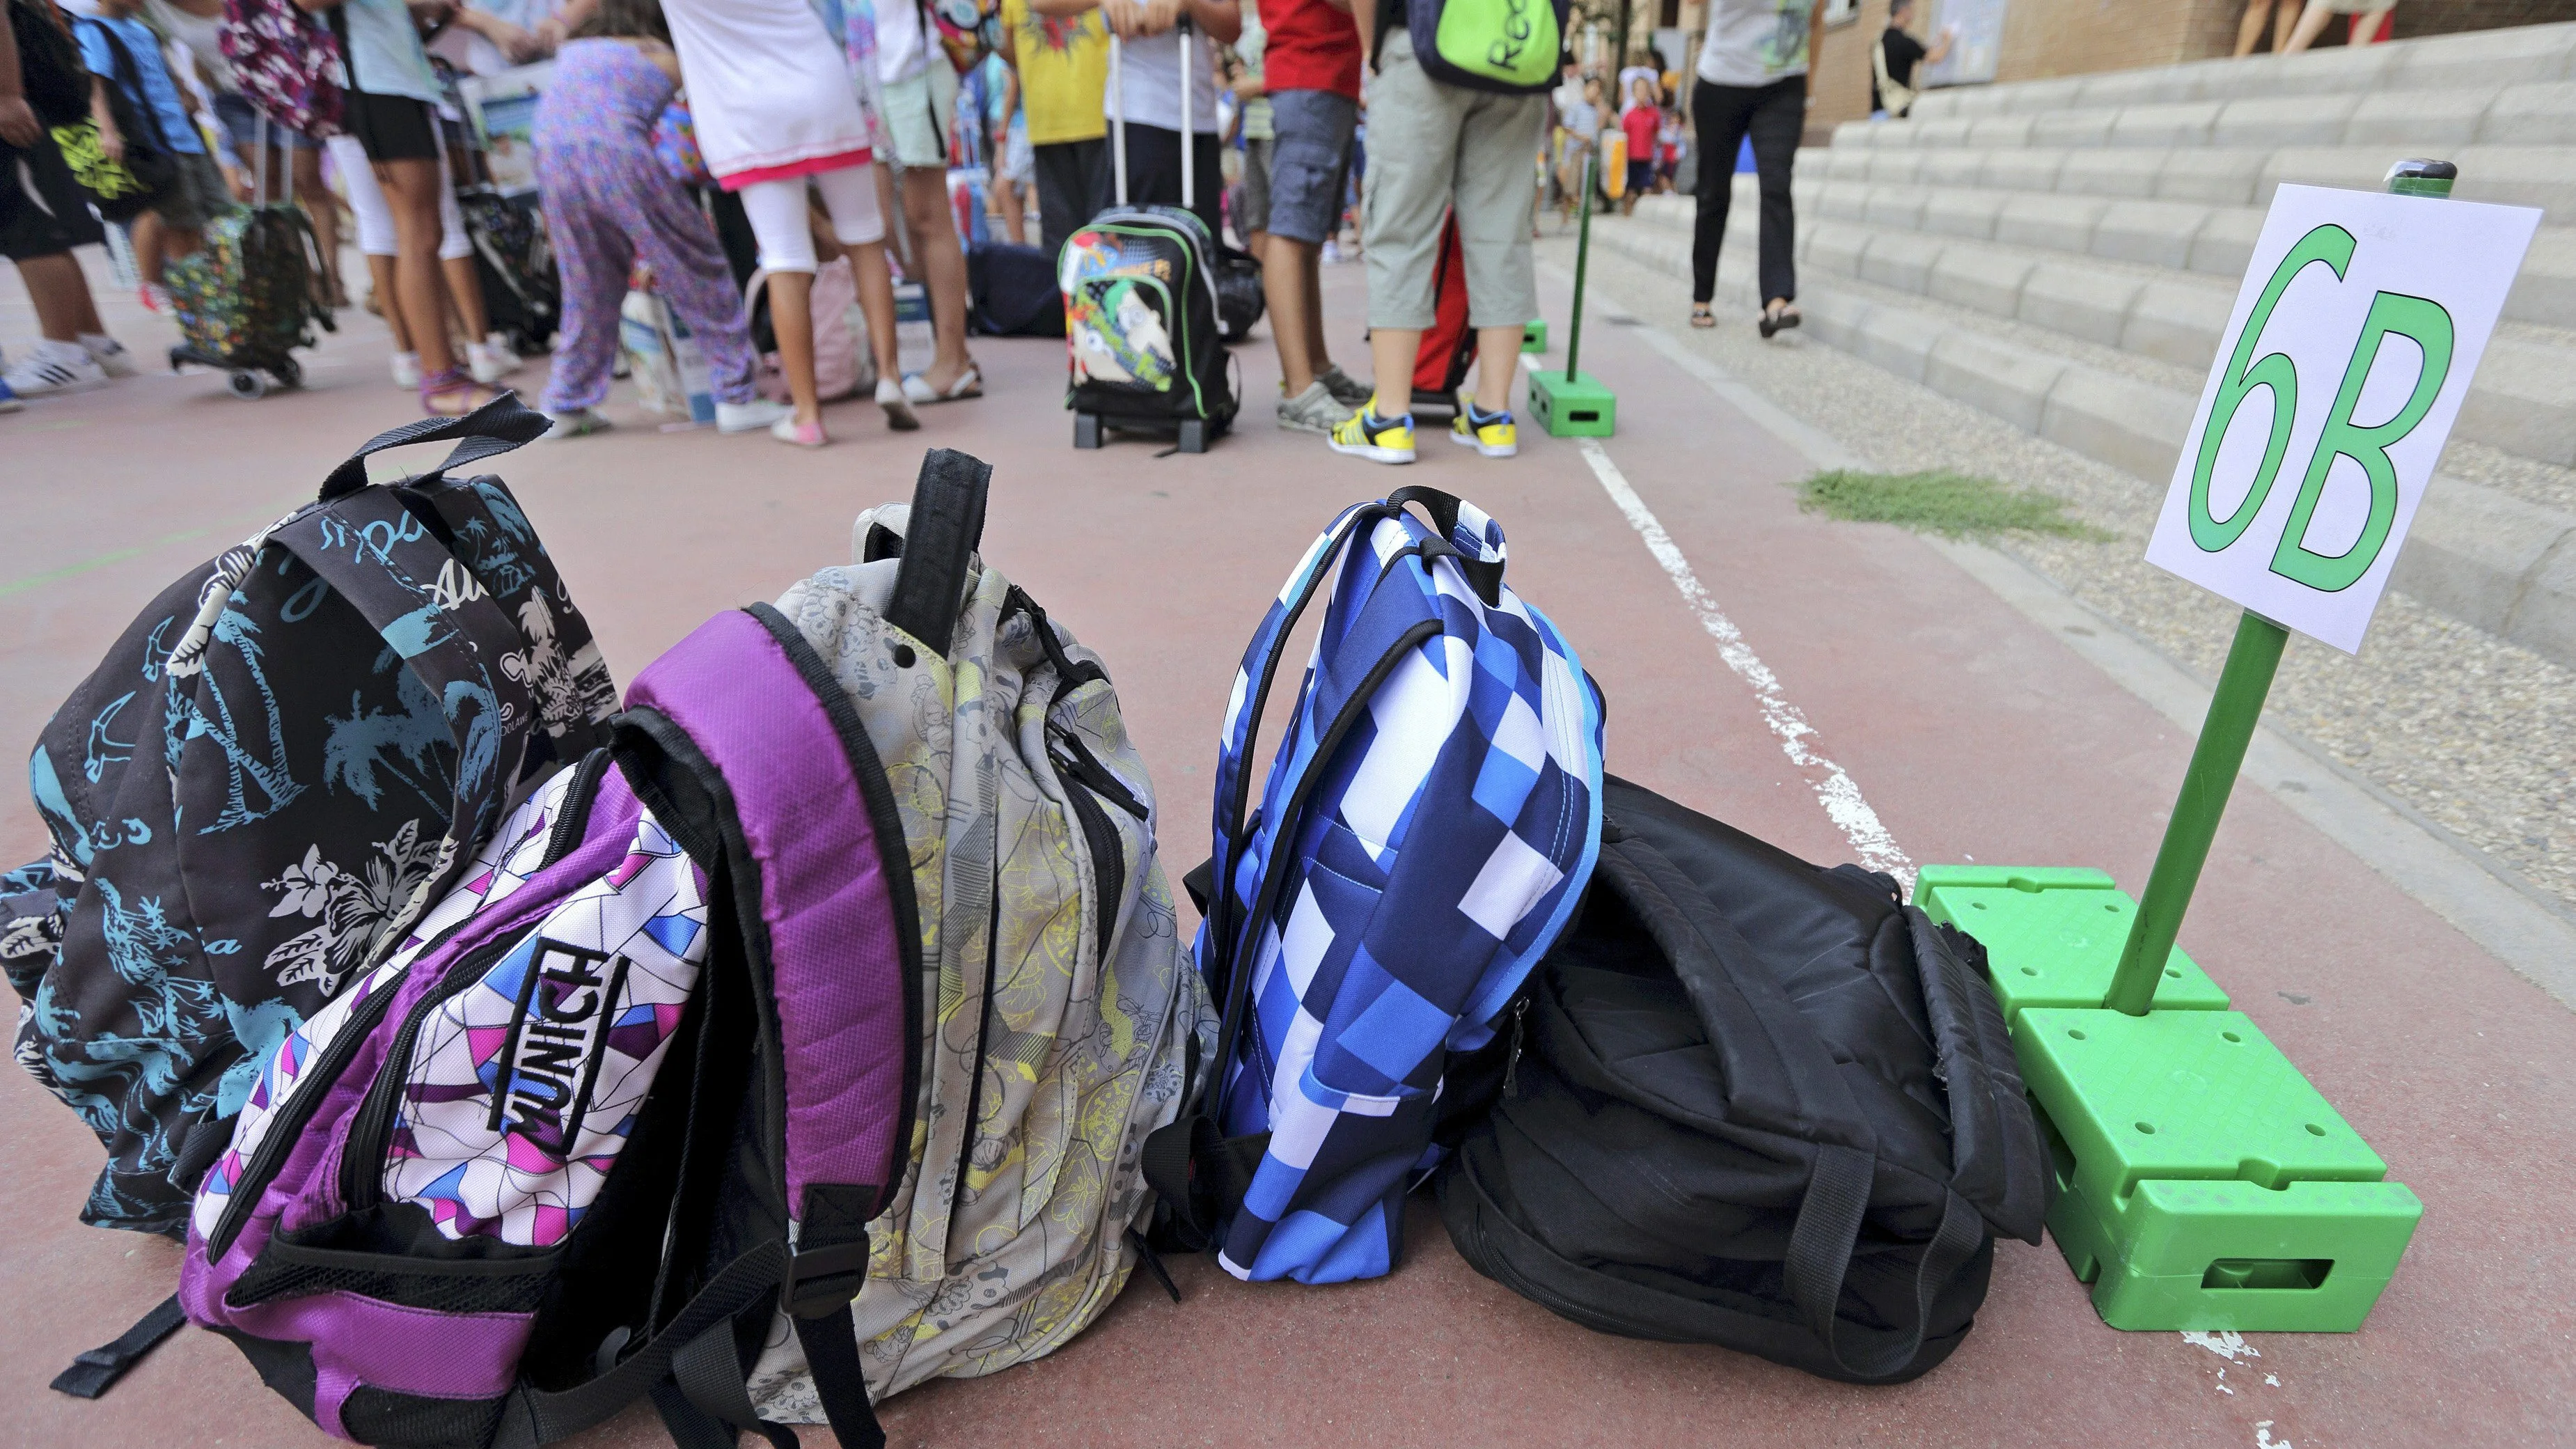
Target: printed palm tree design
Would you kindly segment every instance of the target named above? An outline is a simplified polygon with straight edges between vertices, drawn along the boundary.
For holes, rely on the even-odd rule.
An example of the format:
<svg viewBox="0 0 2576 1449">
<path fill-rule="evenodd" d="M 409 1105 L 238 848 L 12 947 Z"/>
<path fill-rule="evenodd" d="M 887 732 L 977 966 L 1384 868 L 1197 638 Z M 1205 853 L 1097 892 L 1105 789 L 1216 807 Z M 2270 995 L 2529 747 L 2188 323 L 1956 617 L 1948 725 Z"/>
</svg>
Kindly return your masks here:
<svg viewBox="0 0 2576 1449">
<path fill-rule="evenodd" d="M 323 779 L 330 788 L 347 788 L 372 807 L 381 807 L 386 779 L 408 786 L 433 808 L 444 809 L 454 797 L 453 734 L 447 717 L 433 691 L 389 650 L 378 657 L 376 672 L 395 671 L 398 714 L 368 707 L 361 693 L 353 692 L 351 715 L 325 717 L 328 728 L 323 753 Z"/>
<path fill-rule="evenodd" d="M 379 854 L 354 873 L 321 858 L 318 845 L 309 846 L 303 861 L 288 866 L 277 879 L 262 883 L 262 889 L 281 893 L 269 917 L 304 916 L 317 924 L 271 950 L 265 959 L 281 987 L 313 981 L 327 997 L 350 971 L 364 963 L 430 874 L 440 853 L 437 843 L 423 843 L 418 820 L 406 820 L 388 841 L 375 843 Z"/>
<path fill-rule="evenodd" d="M 297 798 L 305 788 L 293 779 L 288 767 L 283 720 L 276 692 L 266 676 L 258 624 L 237 609 L 225 607 L 215 621 L 210 644 L 224 644 L 236 651 L 259 699 L 265 743 L 264 754 L 245 741 L 243 723 L 236 718 L 231 699 L 208 671 L 199 690 L 185 691 L 175 687 L 170 691 L 170 709 L 178 728 L 172 731 L 173 755 L 183 739 L 206 738 L 224 753 L 227 772 L 226 803 L 215 820 L 198 831 L 208 835 L 268 817 Z M 212 701 L 212 718 L 196 696 L 201 693 Z"/>
<path fill-rule="evenodd" d="M 80 1026 L 79 1013 L 56 1002 L 48 979 L 29 1008 L 33 1033 L 55 1045 L 45 1051 L 42 1075 L 103 1138 L 111 1138 L 130 1113 L 135 1121 L 151 1123 L 150 1102 L 177 1089 L 210 1039 L 210 1029 L 224 1005 L 210 982 L 173 975 L 185 967 L 196 942 L 191 933 L 169 922 L 159 900 L 146 898 L 129 908 L 112 882 L 98 880 L 105 952 L 112 970 L 129 987 L 125 1000 L 135 1019 L 132 1034 L 103 1033 L 75 1043 L 69 1039 Z M 145 1172 L 159 1169 L 172 1160 L 166 1134 L 156 1124 L 146 1136 L 134 1167 Z"/>
</svg>

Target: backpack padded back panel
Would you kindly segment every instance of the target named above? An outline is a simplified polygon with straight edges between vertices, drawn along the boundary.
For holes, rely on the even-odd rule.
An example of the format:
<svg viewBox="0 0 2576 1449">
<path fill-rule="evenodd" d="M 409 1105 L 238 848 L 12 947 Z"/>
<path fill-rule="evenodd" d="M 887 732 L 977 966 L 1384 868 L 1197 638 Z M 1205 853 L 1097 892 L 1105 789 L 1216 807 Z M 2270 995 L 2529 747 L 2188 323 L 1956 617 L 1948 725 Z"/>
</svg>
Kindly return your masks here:
<svg viewBox="0 0 2576 1449">
<path fill-rule="evenodd" d="M 1600 869 L 1579 918 L 1536 975 L 1506 1092 L 1464 1141 L 1439 1183 L 1445 1219 L 1461 1252 L 1481 1270 L 1563 1315 L 1603 1331 L 1672 1341 L 1717 1342 L 1846 1382 L 1900 1382 L 1936 1366 L 1964 1337 L 1985 1291 L 1996 1230 L 2037 1242 L 2050 1184 L 2036 1131 L 1975 944 L 1899 903 L 1893 880 L 1848 866 L 1824 870 L 1612 777 Z"/>
</svg>

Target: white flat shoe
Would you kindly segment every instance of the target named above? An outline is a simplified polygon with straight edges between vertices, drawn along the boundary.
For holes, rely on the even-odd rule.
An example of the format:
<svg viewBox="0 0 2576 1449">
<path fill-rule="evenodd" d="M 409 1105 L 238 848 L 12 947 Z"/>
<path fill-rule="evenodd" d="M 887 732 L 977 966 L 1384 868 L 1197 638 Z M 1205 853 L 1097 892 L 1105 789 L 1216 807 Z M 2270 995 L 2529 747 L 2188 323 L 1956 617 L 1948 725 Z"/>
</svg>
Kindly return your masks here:
<svg viewBox="0 0 2576 1449">
<path fill-rule="evenodd" d="M 767 399 L 755 399 L 749 402 L 736 404 L 719 401 L 715 410 L 717 431 L 726 434 L 743 433 L 771 427 L 781 419 L 793 417 L 793 408 L 787 404 Z"/>
<path fill-rule="evenodd" d="M 908 377 L 900 384 L 889 378 L 880 378 L 875 387 L 875 401 L 885 411 L 890 429 L 897 431 L 912 431 L 920 428 L 920 422 L 907 395 L 910 385 L 915 379 Z"/>
<path fill-rule="evenodd" d="M 973 398 L 982 396 L 982 380 L 979 367 L 971 361 L 945 391 L 934 390 L 921 373 L 905 374 L 902 380 L 902 392 L 907 401 L 917 406 Z"/>
</svg>

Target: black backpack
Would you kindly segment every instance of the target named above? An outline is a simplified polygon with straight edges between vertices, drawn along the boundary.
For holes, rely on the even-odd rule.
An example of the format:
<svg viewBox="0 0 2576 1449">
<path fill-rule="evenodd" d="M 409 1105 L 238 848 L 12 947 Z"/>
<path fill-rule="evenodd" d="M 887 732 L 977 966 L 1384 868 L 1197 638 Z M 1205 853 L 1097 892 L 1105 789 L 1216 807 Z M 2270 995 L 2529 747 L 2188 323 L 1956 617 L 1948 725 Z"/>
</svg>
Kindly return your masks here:
<svg viewBox="0 0 2576 1449">
<path fill-rule="evenodd" d="M 1894 880 L 1847 865 L 1825 870 L 1611 776 L 1600 863 L 1584 904 L 1491 1051 L 1505 1083 L 1488 1113 L 1474 1119 L 1437 1179 L 1443 1216 L 1459 1252 L 1481 1272 L 1588 1328 L 1652 1340 L 1718 1343 L 1830 1378 L 1863 1384 L 1908 1381 L 1940 1363 L 1963 1339 L 1987 1288 L 1996 1231 L 2037 1243 L 2054 1183 L 1976 943 L 1900 902 Z"/>
<path fill-rule="evenodd" d="M 588 628 L 514 497 L 496 478 L 449 479 L 446 473 L 539 436 L 546 420 L 507 394 L 465 418 L 424 420 L 380 435 L 330 474 L 317 499 L 177 579 L 146 607 L 46 724 L 29 765 L 35 802 L 54 845 L 48 858 L 0 877 L 0 964 L 28 1006 L 18 1021 L 16 1060 L 82 1115 L 109 1155 L 81 1216 L 91 1224 L 176 1234 L 270 1052 L 450 888 L 523 787 L 603 742 L 616 691 Z M 369 484 L 363 458 L 386 447 L 461 438 L 440 469 L 397 485 Z"/>
<path fill-rule="evenodd" d="M 1057 289 L 1053 256 L 1041 247 L 1003 242 L 987 242 L 970 247 L 967 254 L 972 323 L 979 332 L 996 336 L 1064 337 L 1065 333 L 1062 296 Z"/>
</svg>

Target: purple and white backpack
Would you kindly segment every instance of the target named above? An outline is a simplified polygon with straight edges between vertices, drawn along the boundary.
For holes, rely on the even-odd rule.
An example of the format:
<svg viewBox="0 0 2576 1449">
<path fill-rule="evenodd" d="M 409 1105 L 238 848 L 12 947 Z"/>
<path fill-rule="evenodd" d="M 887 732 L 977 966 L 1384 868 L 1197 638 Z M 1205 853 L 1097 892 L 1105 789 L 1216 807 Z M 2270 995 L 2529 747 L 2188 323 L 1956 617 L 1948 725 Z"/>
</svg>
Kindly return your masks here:
<svg viewBox="0 0 2576 1449">
<path fill-rule="evenodd" d="M 761 605 L 714 618 L 635 678 L 610 746 L 558 775 L 514 812 L 457 888 L 401 944 L 275 1049 L 195 1203 L 179 1296 L 189 1318 L 235 1340 L 270 1385 L 334 1435 L 377 1445 L 540 1445 L 595 1423 L 650 1392 L 684 1442 L 733 1443 L 727 1422 L 755 1425 L 743 1382 L 782 1302 L 844 1326 L 867 1265 L 867 1223 L 910 1164 L 922 1006 L 911 876 L 901 820 L 850 701 L 805 638 L 773 609 Z M 872 1417 L 842 1426 L 845 1445 L 883 1444 Z"/>
<path fill-rule="evenodd" d="M 275 123 L 317 139 L 340 133 L 344 107 L 343 44 L 333 25 L 289 0 L 226 0 L 220 45 L 242 92 Z"/>
</svg>

